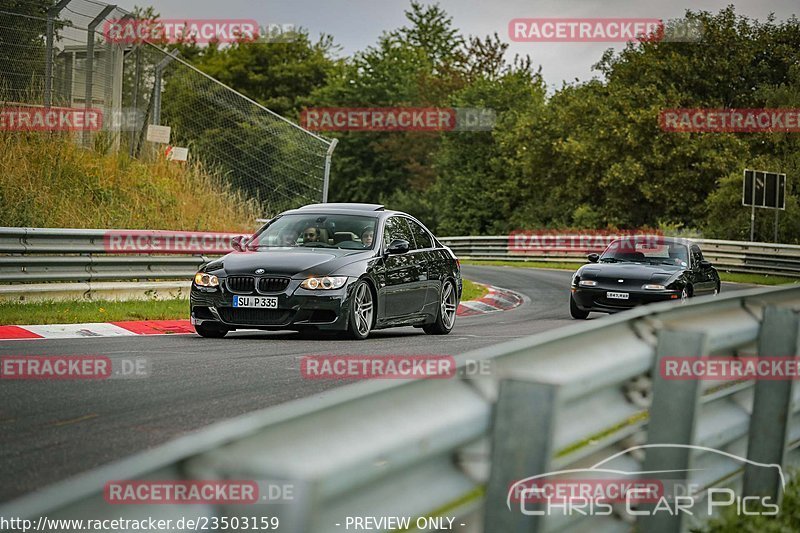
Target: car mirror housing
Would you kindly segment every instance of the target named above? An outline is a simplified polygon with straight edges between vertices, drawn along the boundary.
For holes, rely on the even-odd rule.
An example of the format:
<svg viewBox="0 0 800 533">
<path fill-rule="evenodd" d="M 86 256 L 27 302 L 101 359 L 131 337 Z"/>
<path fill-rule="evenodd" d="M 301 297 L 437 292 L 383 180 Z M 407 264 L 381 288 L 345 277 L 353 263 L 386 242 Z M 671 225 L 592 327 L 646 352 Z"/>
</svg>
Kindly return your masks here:
<svg viewBox="0 0 800 533">
<path fill-rule="evenodd" d="M 700 262 L 700 267 L 704 269 L 711 268 L 712 266 L 711 262 L 707 261 L 708 260 L 703 260 L 701 261 Z"/>
<path fill-rule="evenodd" d="M 244 236 L 240 235 L 232 238 L 230 242 L 232 249 L 236 251 L 241 252 L 245 251 L 246 240 Z"/>
<path fill-rule="evenodd" d="M 597 263 L 599 260 L 599 254 L 595 253 L 590 253 L 592 254 L 588 254 L 587 258 L 589 262 L 593 263 Z"/>
<path fill-rule="evenodd" d="M 390 255 L 395 255 L 407 253 L 410 249 L 410 245 L 409 241 L 402 239 L 396 239 L 391 242 L 386 251 Z"/>
</svg>

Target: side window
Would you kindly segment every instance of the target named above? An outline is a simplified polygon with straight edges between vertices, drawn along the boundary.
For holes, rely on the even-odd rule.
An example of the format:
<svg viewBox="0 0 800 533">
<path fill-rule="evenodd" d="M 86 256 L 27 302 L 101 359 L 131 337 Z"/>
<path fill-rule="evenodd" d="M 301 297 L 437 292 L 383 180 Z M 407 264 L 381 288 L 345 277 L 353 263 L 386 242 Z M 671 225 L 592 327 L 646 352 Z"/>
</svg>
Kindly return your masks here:
<svg viewBox="0 0 800 533">
<path fill-rule="evenodd" d="M 433 247 L 432 241 L 428 233 L 419 224 L 412 220 L 407 219 L 408 224 L 410 227 L 416 243 L 415 249 L 427 249 Z"/>
<path fill-rule="evenodd" d="M 391 217 L 386 223 L 384 230 L 384 242 L 387 247 L 393 240 L 400 239 L 408 240 L 412 247 L 414 242 L 407 223 L 403 217 Z"/>
<path fill-rule="evenodd" d="M 701 252 L 698 246 L 697 247 L 696 245 L 691 248 L 693 267 L 698 267 L 701 260 L 702 262 L 703 258 L 703 257 Z"/>
</svg>

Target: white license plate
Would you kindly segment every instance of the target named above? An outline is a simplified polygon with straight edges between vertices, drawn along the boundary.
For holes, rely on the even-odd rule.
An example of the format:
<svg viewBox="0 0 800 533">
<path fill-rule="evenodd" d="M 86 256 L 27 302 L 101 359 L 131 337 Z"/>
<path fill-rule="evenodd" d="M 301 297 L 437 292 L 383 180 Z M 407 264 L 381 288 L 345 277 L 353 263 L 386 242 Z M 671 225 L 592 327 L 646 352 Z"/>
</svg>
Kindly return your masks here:
<svg viewBox="0 0 800 533">
<path fill-rule="evenodd" d="M 277 309 L 278 305 L 278 297 L 241 296 L 233 296 L 233 308 L 258 308 Z"/>
<path fill-rule="evenodd" d="M 612 299 L 623 299 L 625 300 L 629 299 L 629 293 L 617 292 L 607 292 L 607 298 Z"/>
</svg>

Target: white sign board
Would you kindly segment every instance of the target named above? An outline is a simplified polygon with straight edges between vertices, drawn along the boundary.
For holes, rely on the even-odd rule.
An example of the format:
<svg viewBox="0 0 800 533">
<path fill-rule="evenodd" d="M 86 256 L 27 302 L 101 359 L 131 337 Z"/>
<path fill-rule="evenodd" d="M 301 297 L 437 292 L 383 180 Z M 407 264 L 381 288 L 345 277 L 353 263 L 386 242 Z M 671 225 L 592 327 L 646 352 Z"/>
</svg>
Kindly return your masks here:
<svg viewBox="0 0 800 533">
<path fill-rule="evenodd" d="M 166 155 L 168 160 L 175 161 L 188 161 L 188 148 L 184 147 L 173 147 L 171 146 L 167 148 Z"/>
<path fill-rule="evenodd" d="M 170 140 L 171 128 L 167 126 L 148 125 L 146 140 L 150 142 L 165 144 L 168 144 Z"/>
</svg>

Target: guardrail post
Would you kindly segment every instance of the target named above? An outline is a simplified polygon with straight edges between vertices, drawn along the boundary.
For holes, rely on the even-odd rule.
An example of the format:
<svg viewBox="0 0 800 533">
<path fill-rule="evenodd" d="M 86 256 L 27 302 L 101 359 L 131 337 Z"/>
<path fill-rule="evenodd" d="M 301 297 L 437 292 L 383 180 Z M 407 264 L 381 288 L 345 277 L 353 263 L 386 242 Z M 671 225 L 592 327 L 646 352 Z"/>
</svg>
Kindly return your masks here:
<svg viewBox="0 0 800 533">
<path fill-rule="evenodd" d="M 501 382 L 494 416 L 491 449 L 491 471 L 487 490 L 483 532 L 500 531 L 507 533 L 533 533 L 539 531 L 543 524 L 543 516 L 531 516 L 520 512 L 520 502 L 512 501 L 510 511 L 506 504 L 509 489 L 515 482 L 531 476 L 547 472 L 552 454 L 558 387 L 552 384 L 528 382 L 510 379 Z M 536 510 L 537 505 L 527 504 L 525 509 Z"/>
<path fill-rule="evenodd" d="M 670 330 L 662 330 L 658 335 L 655 363 L 653 370 L 653 395 L 647 434 L 647 445 L 691 445 L 694 439 L 701 388 L 699 380 L 668 380 L 661 374 L 662 360 L 667 357 L 680 357 L 693 358 L 706 355 L 706 336 L 703 332 Z M 673 473 L 657 474 L 658 479 L 686 479 L 692 458 L 690 447 L 647 447 L 642 471 L 676 471 Z M 637 522 L 638 529 L 650 533 L 678 533 L 681 529 L 683 513 L 670 514 L 665 512 L 639 516 Z M 642 510 L 653 510 L 654 504 L 641 505 Z"/>
<path fill-rule="evenodd" d="M 791 378 L 779 381 L 767 380 L 757 380 L 754 387 L 754 397 L 749 432 L 747 460 L 770 465 L 783 465 L 788 433 L 788 426 L 792 412 L 792 402 L 794 382 Z M 764 310 L 764 317 L 759 334 L 758 349 L 758 357 L 796 357 L 800 352 L 800 316 L 791 309 L 768 306 Z M 769 497 L 775 504 L 780 500 L 783 480 L 778 469 L 747 463 L 745 467 L 743 485 L 743 496 Z"/>
</svg>

